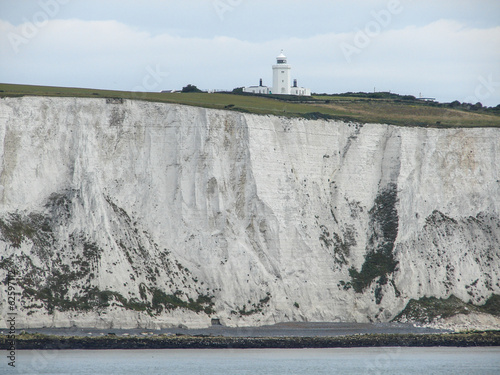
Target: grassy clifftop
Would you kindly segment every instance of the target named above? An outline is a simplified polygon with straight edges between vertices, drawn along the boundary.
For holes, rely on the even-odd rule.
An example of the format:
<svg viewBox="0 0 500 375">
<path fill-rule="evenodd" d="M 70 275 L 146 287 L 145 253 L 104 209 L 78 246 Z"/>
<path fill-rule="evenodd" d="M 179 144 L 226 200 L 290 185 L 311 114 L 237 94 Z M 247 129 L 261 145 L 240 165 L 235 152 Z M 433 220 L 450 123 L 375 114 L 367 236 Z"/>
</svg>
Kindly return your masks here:
<svg viewBox="0 0 500 375">
<path fill-rule="evenodd" d="M 309 97 L 241 95 L 229 93 L 150 93 L 73 88 L 4 84 L 0 84 L 0 97 L 33 96 L 76 97 L 99 98 L 120 98 L 189 105 L 210 108 L 231 110 L 259 114 L 266 114 L 291 117 L 300 117 L 314 119 L 321 118 L 342 120 L 363 123 L 382 123 L 406 126 L 460 127 L 500 127 L 500 110 L 496 109 L 454 107 L 433 102 L 427 102 L 409 97 L 394 95 L 345 94 L 328 96 L 322 95 Z"/>
</svg>

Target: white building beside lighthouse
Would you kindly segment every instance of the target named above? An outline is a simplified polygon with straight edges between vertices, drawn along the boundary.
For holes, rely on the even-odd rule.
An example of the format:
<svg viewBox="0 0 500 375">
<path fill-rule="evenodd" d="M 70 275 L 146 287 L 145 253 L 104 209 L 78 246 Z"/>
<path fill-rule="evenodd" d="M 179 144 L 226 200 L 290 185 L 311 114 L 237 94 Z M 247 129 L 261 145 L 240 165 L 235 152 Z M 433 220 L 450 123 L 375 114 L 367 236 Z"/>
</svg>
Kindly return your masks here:
<svg viewBox="0 0 500 375">
<path fill-rule="evenodd" d="M 243 88 L 243 92 L 263 94 L 299 95 L 306 96 L 311 96 L 311 90 L 307 88 L 298 87 L 296 78 L 291 86 L 291 67 L 287 62 L 287 58 L 281 50 L 280 55 L 276 57 L 276 64 L 272 66 L 273 72 L 273 86 L 271 87 L 263 86 L 261 78 L 259 86 L 252 86 Z"/>
</svg>

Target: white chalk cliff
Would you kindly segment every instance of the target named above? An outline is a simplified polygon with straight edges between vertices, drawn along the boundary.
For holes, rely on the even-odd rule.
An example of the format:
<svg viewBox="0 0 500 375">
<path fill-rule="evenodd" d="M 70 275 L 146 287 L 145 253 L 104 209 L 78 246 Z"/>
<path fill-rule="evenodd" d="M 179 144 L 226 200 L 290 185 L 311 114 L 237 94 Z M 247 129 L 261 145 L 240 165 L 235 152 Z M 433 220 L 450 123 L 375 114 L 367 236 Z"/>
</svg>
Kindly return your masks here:
<svg viewBox="0 0 500 375">
<path fill-rule="evenodd" d="M 391 321 L 413 298 L 454 296 L 478 306 L 500 291 L 500 128 L 441 129 L 284 118 L 131 100 L 24 97 L 0 99 L 0 246 L 1 314 L 3 327 L 9 311 L 6 281 L 8 273 L 15 276 L 17 327 L 65 326 L 108 327 L 166 327 L 183 324 L 189 327 L 209 326 L 213 317 L 230 326 L 257 325 L 288 321 Z"/>
</svg>

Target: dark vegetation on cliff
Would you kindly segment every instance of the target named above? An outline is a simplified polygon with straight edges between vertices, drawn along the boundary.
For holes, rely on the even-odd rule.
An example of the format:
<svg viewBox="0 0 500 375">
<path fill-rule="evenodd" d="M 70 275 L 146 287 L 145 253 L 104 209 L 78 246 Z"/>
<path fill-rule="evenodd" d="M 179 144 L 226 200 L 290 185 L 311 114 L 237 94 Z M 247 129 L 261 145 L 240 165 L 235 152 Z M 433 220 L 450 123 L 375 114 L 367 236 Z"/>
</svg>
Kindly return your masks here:
<svg viewBox="0 0 500 375">
<path fill-rule="evenodd" d="M 404 310 L 392 320 L 396 322 L 403 322 L 412 321 L 426 324 L 431 323 L 441 318 L 448 318 L 458 314 L 485 313 L 500 316 L 500 295 L 493 295 L 488 299 L 484 305 L 478 306 L 465 302 L 452 295 L 446 299 L 431 297 L 423 297 L 417 300 L 413 299 L 410 300 Z"/>
<path fill-rule="evenodd" d="M 390 184 L 387 188 L 379 193 L 375 200 L 373 208 L 369 211 L 371 218 L 370 225 L 372 232 L 368 242 L 368 251 L 361 269 L 359 272 L 354 268 L 350 268 L 349 272 L 352 286 L 357 293 L 361 293 L 364 289 L 370 285 L 373 280 L 377 279 L 377 285 L 375 291 L 376 304 L 380 304 L 382 297 L 382 286 L 388 283 L 388 276 L 393 273 L 397 265 L 393 252 L 398 230 L 398 216 L 396 207 L 397 197 L 397 188 L 395 184 Z"/>
<path fill-rule="evenodd" d="M 0 218 L 0 238 L 14 248 L 19 248 L 24 240 L 33 242 L 32 253 L 43 261 L 39 265 L 29 256 L 23 253 L 0 257 L 0 268 L 16 276 L 16 283 L 21 290 L 21 303 L 29 316 L 43 307 L 50 315 L 57 311 L 99 311 L 114 305 L 128 310 L 143 311 L 152 316 L 167 310 L 184 309 L 198 313 L 213 314 L 214 300 L 207 290 L 202 291 L 197 280 L 193 278 L 189 270 L 182 265 L 166 251 L 161 252 L 162 263 L 156 265 L 148 255 L 147 248 L 158 250 L 156 244 L 151 242 L 144 230 L 141 236 L 126 211 L 116 205 L 110 197 L 103 197 L 110 207 L 109 214 L 114 213 L 116 221 L 122 221 L 123 233 L 116 233 L 115 241 L 127 259 L 133 271 L 131 279 L 144 275 L 148 284 L 140 283 L 138 295 L 125 296 L 115 290 L 101 290 L 96 285 L 100 257 L 104 250 L 83 231 L 71 233 L 66 240 L 57 239 L 57 230 L 70 225 L 74 207 L 79 204 L 79 192 L 72 190 L 68 190 L 50 195 L 44 206 L 45 211 L 25 213 L 16 211 Z M 171 276 L 170 290 L 163 290 L 156 282 L 156 277 L 161 271 Z M 181 290 L 188 285 L 195 293 L 192 297 Z M 74 288 L 79 289 L 75 294 Z"/>
</svg>

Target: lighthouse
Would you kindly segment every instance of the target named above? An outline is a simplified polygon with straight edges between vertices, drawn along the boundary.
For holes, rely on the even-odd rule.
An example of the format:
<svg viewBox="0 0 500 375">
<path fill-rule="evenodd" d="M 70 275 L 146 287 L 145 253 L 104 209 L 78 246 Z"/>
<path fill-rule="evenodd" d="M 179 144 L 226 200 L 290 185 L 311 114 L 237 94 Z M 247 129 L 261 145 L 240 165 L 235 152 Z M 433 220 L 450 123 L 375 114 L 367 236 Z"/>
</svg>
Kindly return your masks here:
<svg viewBox="0 0 500 375">
<path fill-rule="evenodd" d="M 311 90 L 307 88 L 299 87 L 295 78 L 293 82 L 293 87 L 291 84 L 291 66 L 287 63 L 287 58 L 283 53 L 282 49 L 281 52 L 276 58 L 276 64 L 272 65 L 273 75 L 273 86 L 271 87 L 264 86 L 261 78 L 258 86 L 243 87 L 243 92 L 258 94 L 273 94 L 288 95 L 311 96 Z"/>
<path fill-rule="evenodd" d="M 281 53 L 276 58 L 277 61 L 275 65 L 272 66 L 273 72 L 273 86 L 272 93 L 276 94 L 291 95 L 291 80 L 290 76 L 291 72 L 291 66 L 287 64 L 287 59 L 282 50 L 281 49 Z"/>
</svg>

